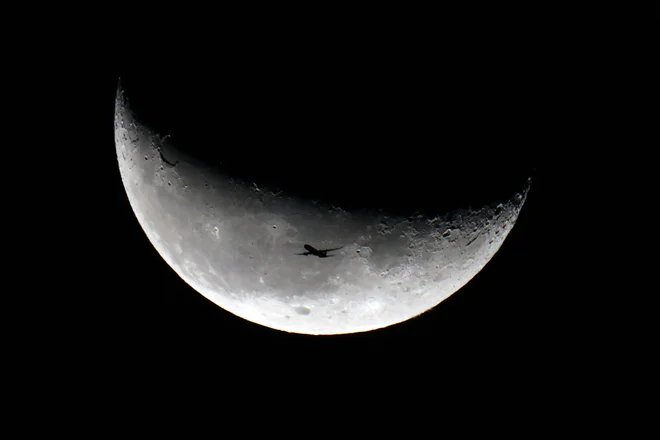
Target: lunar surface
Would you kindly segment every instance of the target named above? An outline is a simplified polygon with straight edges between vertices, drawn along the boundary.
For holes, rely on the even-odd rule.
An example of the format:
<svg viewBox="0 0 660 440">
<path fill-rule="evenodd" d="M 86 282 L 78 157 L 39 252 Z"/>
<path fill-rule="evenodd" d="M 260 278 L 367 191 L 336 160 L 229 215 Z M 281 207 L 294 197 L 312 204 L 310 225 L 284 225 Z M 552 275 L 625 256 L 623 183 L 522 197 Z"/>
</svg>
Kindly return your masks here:
<svg viewBox="0 0 660 440">
<path fill-rule="evenodd" d="M 511 230 L 525 201 L 530 181 L 508 200 L 471 210 L 467 209 L 440 216 L 415 215 L 394 216 L 327 205 L 258 186 L 253 183 L 227 178 L 183 155 L 172 153 L 171 140 L 141 123 L 133 113 L 124 92 L 119 87 L 115 104 L 115 143 L 121 178 L 135 215 L 152 244 L 173 270 L 195 290 L 222 308 L 249 321 L 282 331 L 307 334 L 341 334 L 369 331 L 405 321 L 436 306 L 471 280 L 496 253 Z M 306 243 L 316 250 L 335 249 L 325 254 L 312 252 L 304 255 Z"/>
</svg>

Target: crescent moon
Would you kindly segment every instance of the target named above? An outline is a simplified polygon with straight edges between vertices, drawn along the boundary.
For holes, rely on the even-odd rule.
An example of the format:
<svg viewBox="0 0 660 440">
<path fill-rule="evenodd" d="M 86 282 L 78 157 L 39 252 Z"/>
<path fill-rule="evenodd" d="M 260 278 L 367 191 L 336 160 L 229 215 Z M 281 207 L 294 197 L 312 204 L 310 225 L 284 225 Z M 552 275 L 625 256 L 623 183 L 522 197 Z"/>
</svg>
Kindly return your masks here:
<svg viewBox="0 0 660 440">
<path fill-rule="evenodd" d="M 336 206 L 327 206 L 227 178 L 184 157 L 171 157 L 166 145 L 170 141 L 137 120 L 120 85 L 116 95 L 114 124 L 117 159 L 123 184 L 136 217 L 151 243 L 171 268 L 196 291 L 225 310 L 254 323 L 287 332 L 322 335 L 364 332 L 403 322 L 432 309 L 467 283 L 482 269 L 499 249 L 514 225 L 527 196 L 531 180 L 508 200 L 443 216 L 390 217 L 378 214 L 345 210 Z M 305 252 L 307 243 L 317 249 L 337 249 L 327 253 L 334 258 L 319 258 L 315 255 L 295 255 Z"/>
</svg>

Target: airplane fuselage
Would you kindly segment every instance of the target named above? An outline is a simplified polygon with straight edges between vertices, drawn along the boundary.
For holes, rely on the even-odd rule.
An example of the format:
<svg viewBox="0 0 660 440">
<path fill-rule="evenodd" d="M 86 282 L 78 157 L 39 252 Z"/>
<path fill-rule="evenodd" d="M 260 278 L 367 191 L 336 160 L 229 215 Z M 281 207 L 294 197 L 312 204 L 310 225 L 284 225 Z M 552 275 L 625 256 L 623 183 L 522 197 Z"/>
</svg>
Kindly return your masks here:
<svg viewBox="0 0 660 440">
<path fill-rule="evenodd" d="M 318 250 L 311 246 L 306 244 L 304 247 L 308 253 L 322 258 L 327 256 L 327 250 Z"/>
<path fill-rule="evenodd" d="M 311 246 L 312 245 L 305 244 L 304 247 L 306 251 L 306 252 L 298 255 L 312 255 L 316 256 L 320 258 L 326 258 L 333 255 L 328 255 L 328 252 L 331 251 L 340 249 L 341 248 L 327 249 L 323 250 L 319 250 Z"/>
</svg>

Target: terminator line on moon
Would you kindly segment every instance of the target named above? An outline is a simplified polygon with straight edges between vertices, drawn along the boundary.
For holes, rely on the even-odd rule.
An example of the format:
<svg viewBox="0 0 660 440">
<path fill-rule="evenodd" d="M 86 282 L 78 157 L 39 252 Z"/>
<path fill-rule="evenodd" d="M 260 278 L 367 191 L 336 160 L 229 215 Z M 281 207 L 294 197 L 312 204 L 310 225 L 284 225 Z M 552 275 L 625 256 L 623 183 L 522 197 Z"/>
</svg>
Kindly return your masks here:
<svg viewBox="0 0 660 440">
<path fill-rule="evenodd" d="M 347 211 L 255 187 L 249 183 L 229 179 L 182 156 L 168 157 L 167 145 L 172 140 L 163 138 L 135 119 L 120 85 L 115 104 L 115 144 L 121 177 L 135 215 L 152 244 L 174 271 L 195 290 L 222 308 L 249 321 L 282 331 L 307 334 L 341 334 L 368 331 L 403 322 L 436 306 L 472 279 L 496 253 L 511 230 L 525 201 L 530 182 L 508 201 L 474 210 L 464 210 L 441 217 L 388 217 L 379 214 Z M 313 257 L 331 249 L 333 258 L 315 258 L 296 256 L 303 248 Z"/>
</svg>

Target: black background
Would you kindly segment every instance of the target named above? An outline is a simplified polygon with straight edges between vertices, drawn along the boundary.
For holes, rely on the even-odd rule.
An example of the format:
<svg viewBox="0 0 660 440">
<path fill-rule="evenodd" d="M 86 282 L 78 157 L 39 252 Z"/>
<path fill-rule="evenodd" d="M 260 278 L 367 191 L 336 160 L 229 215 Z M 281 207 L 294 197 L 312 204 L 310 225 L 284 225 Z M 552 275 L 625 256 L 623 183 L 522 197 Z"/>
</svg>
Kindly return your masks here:
<svg viewBox="0 0 660 440">
<path fill-rule="evenodd" d="M 436 362 L 442 364 L 466 357 L 475 363 L 495 366 L 514 362 L 540 363 L 549 337 L 562 323 L 548 319 L 548 309 L 562 298 L 547 291 L 547 253 L 553 237 L 547 231 L 548 220 L 542 213 L 547 182 L 536 155 L 533 130 L 524 125 L 534 118 L 522 114 L 536 110 L 529 107 L 518 108 L 519 92 L 509 92 L 511 99 L 484 97 L 487 106 L 496 107 L 507 116 L 479 115 L 465 108 L 466 123 L 453 113 L 451 121 L 429 122 L 431 129 L 421 129 L 409 140 L 404 132 L 426 105 L 401 116 L 403 128 L 389 135 L 386 126 L 396 119 L 396 110 L 383 111 L 378 105 L 366 104 L 358 124 L 348 129 L 335 122 L 330 129 L 324 119 L 330 112 L 345 117 L 343 104 L 310 104 L 305 110 L 319 116 L 311 119 L 285 100 L 280 104 L 262 95 L 250 97 L 258 104 L 261 98 L 276 112 L 291 112 L 295 121 L 288 126 L 285 118 L 244 111 L 248 124 L 226 109 L 217 92 L 206 87 L 223 87 L 208 77 L 189 86 L 190 77 L 178 78 L 184 83 L 170 84 L 171 76 L 153 78 L 146 95 L 143 79 L 127 74 L 121 79 L 132 104 L 150 123 L 166 130 L 176 139 L 184 139 L 194 145 L 211 136 L 215 143 L 211 150 L 195 149 L 196 156 L 231 164 L 229 172 L 265 184 L 281 185 L 288 190 L 349 205 L 372 207 L 384 206 L 399 213 L 477 207 L 522 189 L 526 178 L 533 176 L 532 188 L 516 225 L 496 256 L 469 284 L 433 310 L 407 322 L 377 331 L 352 335 L 319 337 L 288 334 L 253 324 L 224 311 L 195 292 L 170 269 L 147 240 L 128 203 L 116 164 L 112 127 L 113 102 L 117 78 L 110 77 L 98 86 L 99 137 L 96 148 L 104 152 L 104 162 L 98 165 L 97 191 L 103 191 L 104 226 L 98 253 L 101 257 L 102 294 L 89 292 L 90 316 L 111 317 L 108 327 L 100 330 L 103 342 L 124 355 L 149 358 L 159 355 L 178 363 L 182 355 L 230 361 L 236 356 L 255 355 L 268 365 L 287 362 L 291 356 L 306 365 L 333 360 L 352 364 L 356 358 L 377 354 L 394 363 Z M 462 98 L 453 96 L 438 103 L 449 115 Z M 233 120 L 229 124 L 215 113 L 215 104 Z M 222 92 L 228 103 L 240 105 L 241 98 Z M 384 112 L 391 119 L 380 127 L 373 127 Z M 350 179 L 366 170 L 372 179 Z M 316 120 L 308 125 L 296 129 L 302 118 Z M 266 131 L 260 124 L 276 126 L 284 119 L 281 126 Z M 480 108 L 479 98 L 471 97 L 474 107 Z M 347 86 L 348 92 L 361 89 L 360 85 Z M 407 99 L 410 106 L 422 98 Z M 305 138 L 287 142 L 291 136 Z"/>
<path fill-rule="evenodd" d="M 586 79 L 572 73 L 576 52 L 558 54 L 548 38 L 529 39 L 468 33 L 460 38 L 449 32 L 423 44 L 380 44 L 314 43 L 277 52 L 266 39 L 252 52 L 227 43 L 194 47 L 188 42 L 124 44 L 115 63 L 89 63 L 64 78 L 58 89 L 66 95 L 55 102 L 68 121 L 61 129 L 74 133 L 75 152 L 66 161 L 79 164 L 73 173 L 62 172 L 58 184 L 66 189 L 68 203 L 54 202 L 62 214 L 64 253 L 57 257 L 59 269 L 55 282 L 67 292 L 55 302 L 67 309 L 50 337 L 58 356 L 76 360 L 111 381 L 160 377 L 167 380 L 228 374 L 240 370 L 240 377 L 271 377 L 284 382 L 303 375 L 313 381 L 341 378 L 379 382 L 392 375 L 416 380 L 419 371 L 431 371 L 441 384 L 478 382 L 503 387 L 516 384 L 525 393 L 527 380 L 546 391 L 568 367 L 577 347 L 568 335 L 577 288 L 562 277 L 562 265 L 571 265 L 573 257 L 561 244 L 565 222 L 561 209 L 564 177 L 556 166 L 559 146 L 572 137 L 580 111 L 565 112 L 566 101 L 579 108 L 580 96 L 567 92 Z M 316 336 L 289 334 L 245 321 L 211 303 L 184 283 L 154 250 L 134 216 L 119 175 L 114 142 L 113 114 L 116 89 L 120 76 L 134 107 L 145 120 L 190 148 L 213 138 L 214 147 L 187 150 L 205 160 L 228 162 L 230 171 L 248 179 L 259 178 L 301 194 L 316 193 L 345 204 L 364 203 L 402 211 L 438 211 L 501 200 L 533 175 L 532 186 L 517 223 L 499 251 L 475 278 L 436 308 L 409 321 L 380 330 L 352 335 Z M 374 178 L 350 180 L 347 175 L 366 171 Z"/>
<path fill-rule="evenodd" d="M 284 412 L 289 416 L 265 428 L 314 434 L 326 425 L 308 430 L 299 413 L 312 413 L 345 432 L 344 416 L 388 428 L 398 420 L 444 432 L 447 406 L 467 419 L 460 429 L 573 430 L 575 421 L 588 430 L 620 420 L 619 408 L 640 399 L 619 398 L 618 391 L 646 392 L 648 383 L 637 386 L 640 353 L 652 353 L 639 337 L 653 332 L 626 333 L 639 310 L 626 310 L 627 295 L 649 290 L 610 285 L 617 276 L 638 273 L 640 268 L 605 270 L 600 260 L 621 264 L 625 259 L 611 250 L 631 220 L 629 195 L 615 191 L 639 168 L 603 162 L 608 154 L 616 161 L 648 157 L 631 153 L 631 136 L 652 125 L 645 115 L 629 127 L 620 118 L 636 107 L 627 98 L 647 96 L 649 88 L 637 63 L 654 58 L 633 50 L 655 39 L 640 35 L 608 20 L 600 20 L 592 7 L 538 4 L 480 5 L 462 2 L 433 11 L 401 10 L 383 7 L 364 12 L 331 7 L 326 11 L 253 11 L 241 16 L 225 11 L 196 10 L 166 18 L 120 5 L 111 10 L 86 11 L 55 5 L 56 11 L 10 15 L 5 30 L 8 80 L 2 93 L 19 96 L 4 134 L 19 134 L 19 139 L 4 149 L 6 220 L 18 222 L 16 229 L 6 228 L 6 242 L 19 244 L 5 275 L 5 366 L 16 368 L 6 381 L 19 392 L 10 404 L 31 414 L 26 427 L 39 425 L 31 415 L 40 402 L 58 423 L 73 425 L 101 418 L 96 430 L 123 425 L 130 406 L 139 421 L 157 399 L 176 410 L 201 400 L 217 416 L 230 406 L 254 420 L 253 412 Z M 499 252 L 473 280 L 433 310 L 407 322 L 369 333 L 324 337 L 287 334 L 244 321 L 210 303 L 179 279 L 148 242 L 130 207 L 119 176 L 113 137 L 113 101 L 119 76 L 134 85 L 134 101 L 155 96 L 144 116 L 187 139 L 202 139 L 212 128 L 219 130 L 218 145 L 263 145 L 257 150 L 229 151 L 234 172 L 265 177 L 295 190 L 318 192 L 350 202 L 349 193 L 334 180 L 295 186 L 306 169 L 350 169 L 357 161 L 390 177 L 373 179 L 355 190 L 369 194 L 386 187 L 375 203 L 404 209 L 437 208 L 428 194 L 459 179 L 461 191 L 443 194 L 443 208 L 496 199 L 530 172 L 535 179 L 519 220 Z M 421 101 L 414 112 L 392 113 L 394 104 L 382 101 L 368 112 L 359 111 L 383 95 L 374 90 L 367 98 L 346 92 L 347 99 L 330 106 L 315 97 L 324 93 L 337 100 L 327 81 L 306 94 L 307 104 L 291 119 L 286 112 L 279 122 L 307 120 L 306 129 L 267 120 L 269 108 L 279 110 L 282 99 L 256 99 L 263 114 L 246 118 L 236 87 L 254 91 L 256 78 L 265 94 L 283 94 L 271 83 L 284 75 L 293 83 L 314 77 L 362 78 L 359 93 L 386 79 L 373 77 L 383 64 L 395 65 L 398 103 Z M 255 141 L 297 136 L 297 148 L 330 151 L 335 158 L 311 159 L 302 169 L 271 153 L 284 147 Z M 207 96 L 232 95 L 236 108 L 213 108 L 231 120 L 223 124 L 201 111 L 199 91 L 211 89 Z M 394 144 L 395 154 L 373 161 L 372 149 Z M 358 115 L 381 113 L 368 121 L 341 116 L 348 110 Z M 256 157 L 263 166 L 240 167 L 244 157 Z M 257 133 L 247 121 L 254 118 L 270 130 Z M 171 398 L 181 389 L 197 394 L 194 399 Z M 396 187 L 415 197 L 387 198 Z M 459 90 L 471 90 L 474 106 L 461 99 Z M 435 162 L 424 144 L 442 147 Z M 218 160 L 218 152 L 198 150 L 208 160 Z M 280 169 L 286 165 L 295 177 L 282 180 Z M 17 298 L 27 306 L 19 310 L 8 303 Z M 606 174 L 601 181 L 591 177 L 594 170 Z M 62 403 L 74 399 L 75 412 Z M 418 89 L 414 99 L 402 90 Z M 297 77 L 285 74 L 295 64 Z M 196 104 L 178 109 L 174 102 Z M 202 131 L 190 130 L 203 119 Z"/>
</svg>

